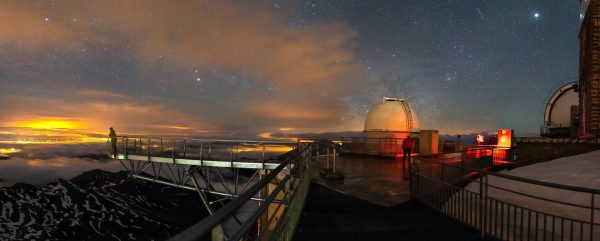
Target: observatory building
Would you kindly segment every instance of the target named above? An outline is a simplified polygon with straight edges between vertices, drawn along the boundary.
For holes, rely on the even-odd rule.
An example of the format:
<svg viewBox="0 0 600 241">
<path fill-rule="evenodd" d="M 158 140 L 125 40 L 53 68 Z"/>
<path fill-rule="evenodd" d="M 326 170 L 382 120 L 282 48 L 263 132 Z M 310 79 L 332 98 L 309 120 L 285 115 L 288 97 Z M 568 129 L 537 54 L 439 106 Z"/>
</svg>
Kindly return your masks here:
<svg viewBox="0 0 600 241">
<path fill-rule="evenodd" d="M 370 110 L 365 120 L 363 136 L 359 141 L 354 140 L 353 147 L 362 150 L 361 152 L 368 154 L 373 154 L 381 156 L 395 156 L 399 153 L 402 153 L 402 142 L 413 132 L 415 138 L 418 131 L 418 122 L 414 113 L 411 109 L 406 100 L 398 98 L 392 98 L 384 97 L 382 102 L 377 105 Z M 415 153 L 418 149 L 418 141 L 416 141 Z"/>
<path fill-rule="evenodd" d="M 369 112 L 365 119 L 363 137 L 354 137 L 342 138 L 343 147 L 345 152 L 357 154 L 365 154 L 381 156 L 396 156 L 402 153 L 402 143 L 409 135 L 415 139 L 415 147 L 412 152 L 422 155 L 434 154 L 438 152 L 439 135 L 437 130 L 419 130 L 419 121 L 415 113 L 410 107 L 406 100 L 399 98 L 392 98 L 384 97 L 382 102 L 373 107 Z"/>
<path fill-rule="evenodd" d="M 411 133 L 409 132 L 418 131 L 419 126 L 416 116 L 404 99 L 396 98 L 390 98 L 384 97 L 383 101 L 372 109 L 367 115 L 364 126 L 364 138 L 395 138 L 404 139 Z"/>
<path fill-rule="evenodd" d="M 600 136 L 600 39 L 600 25 L 596 23 L 600 22 L 600 1 L 596 0 L 581 0 L 580 16 L 581 24 L 579 35 L 580 43 L 579 80 L 578 79 L 579 93 L 580 118 L 579 133 L 579 137 L 595 137 Z"/>
<path fill-rule="evenodd" d="M 573 82 L 564 85 L 554 92 L 547 102 L 544 113 L 544 124 L 540 131 L 541 136 L 548 137 L 577 137 L 577 135 L 579 124 L 579 96 L 576 91 L 579 86 Z"/>
</svg>

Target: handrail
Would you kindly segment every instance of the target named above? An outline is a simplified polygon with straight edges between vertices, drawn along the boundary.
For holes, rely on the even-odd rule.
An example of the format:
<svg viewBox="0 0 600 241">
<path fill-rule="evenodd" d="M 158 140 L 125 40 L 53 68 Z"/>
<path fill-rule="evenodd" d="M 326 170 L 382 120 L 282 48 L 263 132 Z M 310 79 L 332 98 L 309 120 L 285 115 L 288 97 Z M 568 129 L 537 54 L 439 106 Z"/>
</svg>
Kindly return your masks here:
<svg viewBox="0 0 600 241">
<path fill-rule="evenodd" d="M 233 200 L 223 207 L 219 209 L 211 216 L 191 226 L 185 230 L 169 239 L 173 241 L 186 240 L 199 240 L 210 232 L 213 228 L 217 226 L 228 218 L 265 187 L 266 187 L 273 178 L 275 178 L 284 167 L 291 162 L 291 158 L 289 158 L 266 176 L 237 198 Z"/>
<path fill-rule="evenodd" d="M 594 137 L 575 138 L 567 137 L 547 137 L 541 136 L 543 137 L 515 137 L 515 140 L 519 143 L 563 143 L 584 144 L 600 144 L 600 138 Z"/>
<path fill-rule="evenodd" d="M 598 218 L 598 210 L 596 202 L 597 196 L 600 190 L 567 185 L 536 180 L 483 170 L 465 166 L 463 161 L 460 166 L 447 163 L 443 159 L 429 160 L 422 157 L 416 157 L 410 171 L 411 189 L 411 196 L 456 220 L 474 228 L 479 232 L 481 237 L 492 237 L 501 240 L 594 240 L 594 234 L 600 230 L 600 223 L 594 220 Z M 520 190 L 523 184 L 536 185 L 535 189 L 554 188 L 550 195 L 544 190 L 539 192 Z M 555 196 L 554 191 L 561 193 L 573 192 L 565 195 L 573 195 L 575 199 L 568 199 L 564 200 Z M 516 185 L 510 182 L 497 182 L 499 178 L 520 183 Z"/>
<path fill-rule="evenodd" d="M 133 136 L 121 135 L 117 135 L 116 138 L 128 138 L 135 139 L 139 138 L 146 139 L 150 138 L 151 139 L 157 139 L 180 140 L 178 141 L 186 140 L 195 141 L 219 143 L 249 143 L 268 144 L 272 144 L 291 145 L 296 144 L 299 142 L 283 141 L 254 140 L 232 139 L 217 139 L 195 138 L 172 137 L 166 137 L 144 136 Z M 112 137 L 106 137 L 110 139 Z"/>
<path fill-rule="evenodd" d="M 270 172 L 262 179 L 246 191 L 218 210 L 211 216 L 204 219 L 169 239 L 170 241 L 191 240 L 199 240 L 211 232 L 212 229 L 220 224 L 232 215 L 257 194 L 279 175 L 281 171 L 295 159 L 300 157 L 309 148 L 305 147 L 294 155 L 286 157 L 286 158 L 283 162 Z M 284 180 L 280 182 L 276 188 L 267 199 L 272 201 L 280 190 L 284 187 L 290 176 L 287 176 Z M 232 237 L 239 237 L 248 231 L 251 225 L 242 225 Z M 251 218 L 258 217 L 257 213 L 259 214 L 263 212 L 265 208 L 259 208 Z M 264 205 L 260 207 L 268 207 Z"/>
<path fill-rule="evenodd" d="M 477 169 L 466 167 L 458 167 L 472 172 L 477 172 L 477 173 L 486 175 L 495 176 L 506 179 L 522 182 L 537 185 L 553 188 L 561 189 L 565 189 L 571 191 L 586 193 L 595 194 L 600 194 L 600 189 L 596 189 L 581 187 L 562 184 L 542 181 L 538 180 L 509 175 L 490 171 Z M 418 157 L 414 158 L 423 161 L 433 163 L 446 166 L 457 167 L 456 165 L 449 164 L 430 160 Z"/>
</svg>

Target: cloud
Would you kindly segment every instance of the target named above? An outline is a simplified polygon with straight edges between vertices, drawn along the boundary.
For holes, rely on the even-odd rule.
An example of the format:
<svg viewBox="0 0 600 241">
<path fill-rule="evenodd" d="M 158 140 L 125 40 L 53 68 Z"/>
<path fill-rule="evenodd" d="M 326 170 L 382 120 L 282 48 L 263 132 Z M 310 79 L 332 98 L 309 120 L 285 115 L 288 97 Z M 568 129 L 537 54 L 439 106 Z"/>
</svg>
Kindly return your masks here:
<svg viewBox="0 0 600 241">
<path fill-rule="evenodd" d="M 27 6 L 22 2 L 5 2 L 0 2 L 0 30 L 0 44 L 4 44 L 9 43 L 24 47 L 37 47 L 43 44 L 55 44 L 59 41 L 64 41 L 73 37 L 73 32 L 67 29 L 60 23 L 54 21 L 50 21 L 48 17 L 41 14 L 41 11 L 36 11 L 32 10 L 31 6 Z M 34 6 L 35 2 L 29 2 Z"/>
<path fill-rule="evenodd" d="M 11 158 L 0 161 L 0 178 L 5 181 L 0 182 L 0 186 L 8 186 L 18 182 L 24 182 L 36 185 L 43 185 L 56 178 L 70 179 L 88 170 L 95 169 L 102 169 L 112 171 L 119 171 L 122 167 L 120 163 L 111 159 L 98 159 L 102 154 L 106 154 L 106 147 L 102 144 L 71 144 L 67 145 L 61 144 L 36 145 L 28 144 L 10 145 L 0 144 L 0 148 L 6 149 L 15 148 L 21 151 L 8 154 Z"/>
<path fill-rule="evenodd" d="M 129 98 L 122 97 L 105 100 L 90 98 L 81 99 L 76 102 L 68 102 L 63 100 L 44 97 L 5 96 L 0 104 L 1 109 L 7 110 L 4 115 L 0 115 L 0 130 L 4 130 L 2 134 L 6 137 L 13 136 L 14 138 L 26 136 L 33 138 L 37 136 L 79 139 L 86 137 L 97 138 L 101 135 L 100 140 L 108 131 L 108 127 L 112 126 L 123 133 L 136 134 L 150 133 L 155 134 L 183 134 L 192 135 L 221 129 L 195 116 L 174 110 L 166 106 L 158 104 L 140 104 Z M 90 91 L 96 95 L 100 93 L 104 96 L 114 96 L 119 94 Z"/>
<path fill-rule="evenodd" d="M 24 47 L 28 57 L 14 53 L 24 62 L 35 61 L 36 55 L 52 57 L 44 61 L 45 68 L 34 66 L 33 74 L 27 77 L 35 87 L 48 86 L 51 90 L 38 90 L 44 94 L 23 99 L 31 105 L 12 103 L 28 111 L 12 111 L 45 116 L 54 115 L 83 119 L 94 129 L 118 124 L 129 131 L 152 132 L 158 127 L 177 126 L 173 130 L 197 129 L 201 131 L 232 131 L 222 126 L 234 126 L 240 130 L 264 129 L 285 126 L 300 128 L 338 129 L 340 121 L 355 117 L 348 114 L 345 102 L 354 96 L 363 94 L 367 79 L 362 66 L 357 63 L 351 43 L 359 37 L 358 33 L 345 23 L 336 21 L 317 22 L 301 27 L 290 26 L 286 15 L 268 7 L 255 7 L 250 3 L 231 1 L 60 1 L 0 2 L 0 18 L 8 30 L 0 34 L 0 44 Z M 200 70 L 197 79 L 206 79 L 219 86 L 229 86 L 230 76 L 239 76 L 232 88 L 212 89 L 210 93 L 203 94 L 192 90 L 190 83 L 194 70 Z M 39 85 L 45 79 L 73 83 L 75 87 L 60 88 L 50 85 Z M 56 90 L 65 96 L 41 97 Z M 55 60 L 57 52 L 67 56 L 61 61 Z M 14 72 L 24 72 L 26 68 L 13 66 Z M 142 92 L 154 98 L 138 98 Z M 226 100 L 236 94 L 237 101 Z M 44 111 L 49 105 L 53 111 Z M 21 102 L 22 98 L 8 101 Z M 42 103 L 39 107 L 31 102 Z"/>
</svg>

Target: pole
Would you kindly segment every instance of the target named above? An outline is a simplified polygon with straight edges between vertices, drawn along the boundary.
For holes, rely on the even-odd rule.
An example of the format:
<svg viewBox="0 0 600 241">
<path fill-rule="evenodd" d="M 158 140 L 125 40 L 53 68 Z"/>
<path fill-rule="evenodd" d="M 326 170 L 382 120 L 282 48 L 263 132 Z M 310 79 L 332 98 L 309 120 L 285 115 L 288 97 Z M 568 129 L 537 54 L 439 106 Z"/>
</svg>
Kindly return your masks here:
<svg viewBox="0 0 600 241">
<path fill-rule="evenodd" d="M 183 143 L 184 146 L 183 147 L 183 156 L 185 159 L 186 155 L 186 141 L 184 138 Z"/>
<path fill-rule="evenodd" d="M 173 163 L 174 164 L 176 164 L 175 151 L 175 139 L 173 139 L 172 155 Z"/>
<path fill-rule="evenodd" d="M 593 236 L 594 222 L 595 202 L 595 195 L 593 192 L 591 197 L 590 214 L 590 239 L 588 240 L 593 240 Z"/>
<path fill-rule="evenodd" d="M 329 161 L 330 163 L 330 148 L 328 145 L 327 150 L 327 157 L 326 164 L 326 168 L 329 168 L 330 164 Z"/>
<path fill-rule="evenodd" d="M 333 172 L 335 175 L 336 169 L 336 149 L 334 145 L 333 152 Z"/>
</svg>

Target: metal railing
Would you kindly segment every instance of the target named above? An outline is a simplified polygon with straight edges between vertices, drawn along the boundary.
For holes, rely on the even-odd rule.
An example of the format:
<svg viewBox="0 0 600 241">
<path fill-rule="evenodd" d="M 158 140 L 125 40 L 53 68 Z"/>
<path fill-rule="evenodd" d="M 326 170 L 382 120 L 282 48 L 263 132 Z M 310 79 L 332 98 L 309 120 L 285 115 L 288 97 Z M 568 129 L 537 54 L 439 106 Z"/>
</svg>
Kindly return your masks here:
<svg viewBox="0 0 600 241">
<path fill-rule="evenodd" d="M 308 189 L 308 185 L 314 173 L 311 160 L 313 160 L 312 143 L 236 140 L 193 139 L 146 137 L 117 136 L 113 139 L 109 138 L 107 145 L 110 152 L 123 166 L 135 178 L 180 188 L 197 191 L 210 216 L 175 236 L 170 240 L 205 240 L 209 238 L 215 240 L 291 240 Z M 217 198 L 210 201 L 208 194 Z M 221 204 L 221 208 L 215 209 L 216 204 Z"/>
<path fill-rule="evenodd" d="M 429 160 L 424 158 L 415 158 L 410 171 L 410 188 L 411 196 L 436 209 L 450 217 L 478 230 L 483 237 L 493 237 L 506 241 L 522 240 L 600 240 L 600 225 L 596 220 L 600 218 L 597 214 L 598 204 L 596 200 L 600 190 L 552 183 L 461 166 L 456 163 L 449 163 L 444 159 Z"/>
<path fill-rule="evenodd" d="M 286 142 L 266 141 L 244 140 L 206 139 L 177 138 L 141 137 L 133 136 L 116 136 L 116 153 L 123 155 L 143 155 L 159 157 L 167 157 L 197 160 L 211 160 L 230 161 L 251 160 L 264 162 L 277 159 L 278 156 L 297 147 L 298 142 Z M 112 149 L 110 137 L 107 143 L 109 149 Z"/>
<path fill-rule="evenodd" d="M 344 137 L 340 139 L 341 147 L 340 151 L 344 153 L 359 154 L 375 155 L 380 156 L 394 156 L 403 152 L 402 144 L 405 138 L 376 138 L 354 137 Z M 419 141 L 415 140 L 416 145 L 413 149 L 413 153 L 418 153 L 419 148 L 418 145 Z M 409 132 L 404 133 L 409 136 L 410 132 Z"/>
<path fill-rule="evenodd" d="M 516 142 L 531 143 L 564 143 L 585 144 L 600 144 L 600 137 L 577 138 L 569 138 L 561 137 L 557 138 L 543 137 L 515 137 Z"/>
<path fill-rule="evenodd" d="M 248 219 L 244 220 L 240 227 L 227 237 L 226 240 L 241 240 L 243 236 L 245 240 L 290 240 L 299 217 L 299 212 L 305 197 L 312 174 L 311 167 L 312 151 L 308 144 L 287 156 L 283 162 L 276 168 L 272 170 L 262 179 L 236 198 L 210 216 L 197 223 L 170 239 L 179 241 L 192 240 L 200 240 L 208 236 L 215 227 L 221 225 L 242 209 L 244 205 L 263 192 L 269 193 L 265 200 L 257 209 L 252 211 Z M 262 217 L 264 222 L 260 222 L 259 232 L 255 235 L 247 235 Z M 296 164 L 294 168 L 290 169 L 291 164 Z M 269 186 L 276 182 L 274 188 Z M 273 211 L 265 217 L 269 210 Z M 278 199 L 284 202 L 274 202 Z M 292 216 L 290 212 L 297 212 Z M 289 189 L 288 193 L 283 191 Z"/>
</svg>

